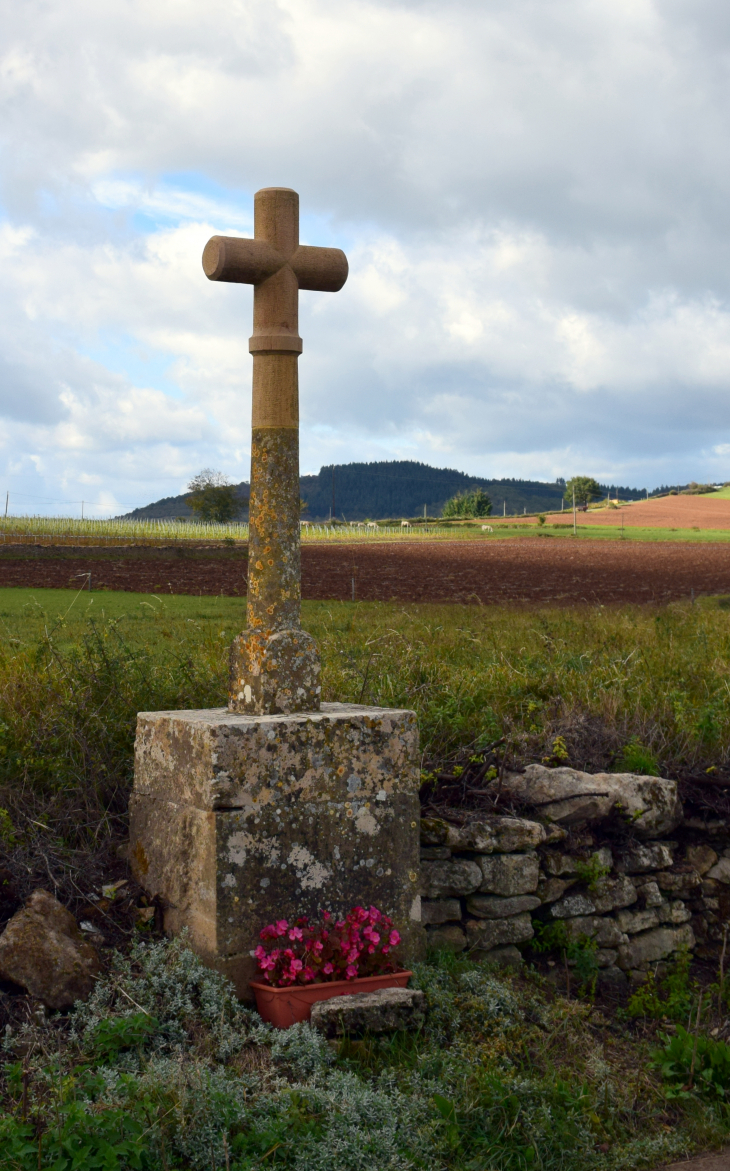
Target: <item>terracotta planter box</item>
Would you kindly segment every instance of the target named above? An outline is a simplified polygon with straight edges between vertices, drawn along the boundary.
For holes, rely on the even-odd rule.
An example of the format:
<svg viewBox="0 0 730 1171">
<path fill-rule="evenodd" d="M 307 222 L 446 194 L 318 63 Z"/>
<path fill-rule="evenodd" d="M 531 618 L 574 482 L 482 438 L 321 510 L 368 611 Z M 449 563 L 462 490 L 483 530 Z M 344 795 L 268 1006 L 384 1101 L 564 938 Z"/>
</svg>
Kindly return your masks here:
<svg viewBox="0 0 730 1171">
<path fill-rule="evenodd" d="M 309 1019 L 312 1006 L 315 1002 L 336 997 L 371 992 L 383 988 L 406 987 L 412 972 L 407 970 L 399 972 L 341 981 L 325 982 L 279 988 L 260 982 L 251 982 L 250 986 L 254 992 L 258 1011 L 263 1019 L 278 1028 L 285 1029 L 292 1025 Z"/>
</svg>

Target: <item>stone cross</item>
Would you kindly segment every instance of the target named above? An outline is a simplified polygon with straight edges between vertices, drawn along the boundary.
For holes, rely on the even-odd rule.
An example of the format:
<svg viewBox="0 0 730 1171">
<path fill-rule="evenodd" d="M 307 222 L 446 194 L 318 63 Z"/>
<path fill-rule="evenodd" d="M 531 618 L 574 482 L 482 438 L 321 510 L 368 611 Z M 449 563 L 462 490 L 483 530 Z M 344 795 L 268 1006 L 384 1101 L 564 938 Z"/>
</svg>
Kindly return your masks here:
<svg viewBox="0 0 730 1171">
<path fill-rule="evenodd" d="M 298 290 L 339 291 L 348 277 L 348 262 L 341 249 L 299 246 L 299 195 L 289 188 L 265 188 L 254 196 L 254 239 L 213 236 L 205 246 L 201 263 L 209 280 L 254 284 L 254 326 L 249 348 L 253 358 L 252 429 L 248 561 L 247 630 L 235 639 L 231 649 L 229 710 L 259 715 L 315 710 L 320 708 L 319 657 L 314 639 L 301 629 L 300 503 L 299 470 L 298 357 L 303 348 L 298 332 Z"/>
</svg>

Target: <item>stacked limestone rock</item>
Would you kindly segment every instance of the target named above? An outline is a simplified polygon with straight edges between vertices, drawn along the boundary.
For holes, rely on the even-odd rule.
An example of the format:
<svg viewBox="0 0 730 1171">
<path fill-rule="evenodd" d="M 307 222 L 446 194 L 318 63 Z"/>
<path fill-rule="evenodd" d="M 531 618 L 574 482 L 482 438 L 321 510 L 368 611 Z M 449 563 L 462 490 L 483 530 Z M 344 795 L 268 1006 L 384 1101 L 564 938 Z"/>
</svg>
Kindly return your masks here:
<svg viewBox="0 0 730 1171">
<path fill-rule="evenodd" d="M 534 764 L 522 774 L 506 774 L 501 789 L 528 817 L 486 817 L 478 814 L 461 826 L 434 819 L 422 820 L 422 917 L 432 945 L 458 951 L 468 949 L 484 959 L 517 960 L 516 946 L 533 938 L 533 919 L 563 922 L 570 934 L 595 940 L 602 985 L 619 989 L 630 979 L 639 981 L 650 966 L 683 948 L 694 948 L 698 940 L 718 940 L 730 910 L 730 848 L 721 857 L 722 839 L 710 846 L 697 826 L 682 827 L 683 812 L 674 781 L 627 774 L 585 774 L 568 768 L 550 769 Z"/>
</svg>

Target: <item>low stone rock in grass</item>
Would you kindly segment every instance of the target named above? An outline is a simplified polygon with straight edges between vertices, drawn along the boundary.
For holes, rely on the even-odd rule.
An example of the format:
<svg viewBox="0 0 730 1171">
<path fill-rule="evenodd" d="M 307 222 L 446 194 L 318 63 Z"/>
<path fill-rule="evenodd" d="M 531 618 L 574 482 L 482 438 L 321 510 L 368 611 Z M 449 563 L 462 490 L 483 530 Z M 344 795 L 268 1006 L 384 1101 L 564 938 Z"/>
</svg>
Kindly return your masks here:
<svg viewBox="0 0 730 1171">
<path fill-rule="evenodd" d="M 548 904 L 555 902 L 562 897 L 566 890 L 575 885 L 576 879 L 549 878 L 545 881 L 540 881 L 535 895 L 540 898 L 541 903 Z"/>
<path fill-rule="evenodd" d="M 683 811 L 675 781 L 632 774 L 585 773 L 569 768 L 549 769 L 542 765 L 534 764 L 528 766 L 523 774 L 504 774 L 502 788 L 526 805 L 531 806 L 549 819 L 563 825 L 576 825 L 602 821 L 612 814 L 618 814 L 630 820 L 633 832 L 640 838 L 655 838 L 670 832 L 682 821 Z"/>
<path fill-rule="evenodd" d="M 657 885 L 662 891 L 670 893 L 681 898 L 690 898 L 701 884 L 700 874 L 693 870 L 688 871 L 662 871 L 656 874 Z M 712 870 L 707 875 L 712 876 Z M 730 882 L 730 875 L 726 881 Z"/>
<path fill-rule="evenodd" d="M 598 881 L 595 885 L 595 890 L 592 890 L 590 896 L 597 912 L 603 914 L 618 908 L 623 908 L 634 904 L 637 900 L 637 890 L 632 881 L 627 876 L 620 876 L 616 878 L 605 878 Z"/>
<path fill-rule="evenodd" d="M 703 877 L 718 861 L 718 856 L 714 850 L 707 844 L 701 844 L 688 846 L 685 852 L 685 857 L 690 866 Z"/>
<path fill-rule="evenodd" d="M 650 908 L 642 910 L 630 911 L 620 909 L 615 917 L 621 931 L 630 935 L 636 934 L 657 927 L 661 921 L 658 908 Z"/>
<path fill-rule="evenodd" d="M 452 921 L 461 921 L 461 904 L 458 898 L 430 900 L 421 899 L 421 924 L 426 925 L 437 925 Z"/>
<path fill-rule="evenodd" d="M 448 897 L 456 897 L 473 893 L 479 888 L 482 881 L 482 872 L 477 862 L 461 859 L 453 859 L 447 862 L 424 862 L 421 866 L 421 895 L 427 898 L 436 899 Z"/>
<path fill-rule="evenodd" d="M 466 925 L 467 937 L 470 948 L 478 948 L 484 951 L 488 951 L 503 945 L 524 942 L 534 937 L 534 932 L 530 914 L 526 912 L 507 919 L 491 920 L 469 920 Z"/>
<path fill-rule="evenodd" d="M 524 895 L 504 898 L 497 896 L 474 894 L 467 899 L 466 906 L 468 912 L 478 917 L 488 919 L 496 919 L 507 918 L 525 911 L 531 911 L 540 906 L 541 901 L 536 895 Z"/>
<path fill-rule="evenodd" d="M 619 946 L 618 966 L 625 971 L 639 968 L 643 965 L 665 958 L 683 947 L 692 949 L 696 943 L 694 933 L 689 923 L 678 926 L 662 926 L 633 937 L 628 944 Z"/>
<path fill-rule="evenodd" d="M 599 948 L 596 954 L 596 963 L 599 968 L 607 968 L 615 965 L 618 957 L 618 951 L 615 949 Z"/>
<path fill-rule="evenodd" d="M 546 830 L 540 823 L 526 819 L 510 817 L 495 817 L 487 821 L 475 821 L 460 827 L 448 825 L 446 844 L 453 850 L 469 850 L 479 853 L 510 853 L 534 848 L 542 844 L 546 837 Z"/>
<path fill-rule="evenodd" d="M 481 893 L 489 893 L 508 897 L 533 893 L 537 888 L 539 877 L 539 866 L 538 859 L 532 855 L 512 854 L 479 858 L 482 878 L 479 888 Z"/>
<path fill-rule="evenodd" d="M 706 871 L 706 878 L 725 884 L 730 884 L 730 858 L 722 857 L 719 861 Z"/>
<path fill-rule="evenodd" d="M 505 945 L 485 951 L 478 948 L 470 953 L 470 957 L 481 963 L 504 967 L 520 967 L 524 961 L 519 949 L 513 945 Z"/>
<path fill-rule="evenodd" d="M 673 860 L 672 852 L 665 844 L 657 842 L 646 843 L 632 842 L 625 846 L 616 856 L 615 867 L 619 873 L 628 874 L 639 874 L 671 867 Z"/>
<path fill-rule="evenodd" d="M 399 1030 L 416 1030 L 422 1026 L 426 1013 L 426 999 L 424 991 L 404 988 L 384 988 L 373 992 L 341 996 L 315 1003 L 312 1008 L 311 1026 L 329 1038 L 333 1038 L 366 1032 L 375 1033 L 393 1032 Z"/>
<path fill-rule="evenodd" d="M 427 927 L 427 945 L 434 949 L 457 953 L 465 950 L 467 943 L 466 937 L 461 927 L 455 924 L 447 924 L 440 926 Z"/>
<path fill-rule="evenodd" d="M 82 934 L 73 916 L 47 891 L 38 888 L 30 897 L 23 908 L 14 915 L 0 937 L 0 976 L 19 985 L 50 1008 L 59 1010 L 71 1007 L 75 1001 L 88 999 L 100 969 L 99 958 L 95 948 Z"/>
</svg>

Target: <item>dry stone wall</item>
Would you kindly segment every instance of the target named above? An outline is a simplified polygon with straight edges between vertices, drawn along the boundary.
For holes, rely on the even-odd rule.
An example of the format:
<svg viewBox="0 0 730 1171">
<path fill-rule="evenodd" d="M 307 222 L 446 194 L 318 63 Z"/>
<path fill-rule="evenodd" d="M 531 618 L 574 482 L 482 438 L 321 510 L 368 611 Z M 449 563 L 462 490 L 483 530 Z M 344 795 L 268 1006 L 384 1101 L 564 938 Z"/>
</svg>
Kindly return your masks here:
<svg viewBox="0 0 730 1171">
<path fill-rule="evenodd" d="M 713 822 L 685 817 L 674 780 L 623 774 L 587 774 L 566 768 L 551 769 L 532 764 L 523 774 L 506 774 L 501 788 L 525 816 L 487 816 L 475 814 L 459 825 L 430 817 L 421 821 L 421 915 L 432 946 L 473 953 L 490 961 L 517 962 L 519 947 L 534 938 L 533 920 L 564 924 L 569 936 L 595 940 L 601 986 L 618 991 L 643 978 L 649 968 L 686 947 L 709 955 L 721 943 L 730 915 L 730 826 L 719 819 Z"/>
</svg>

